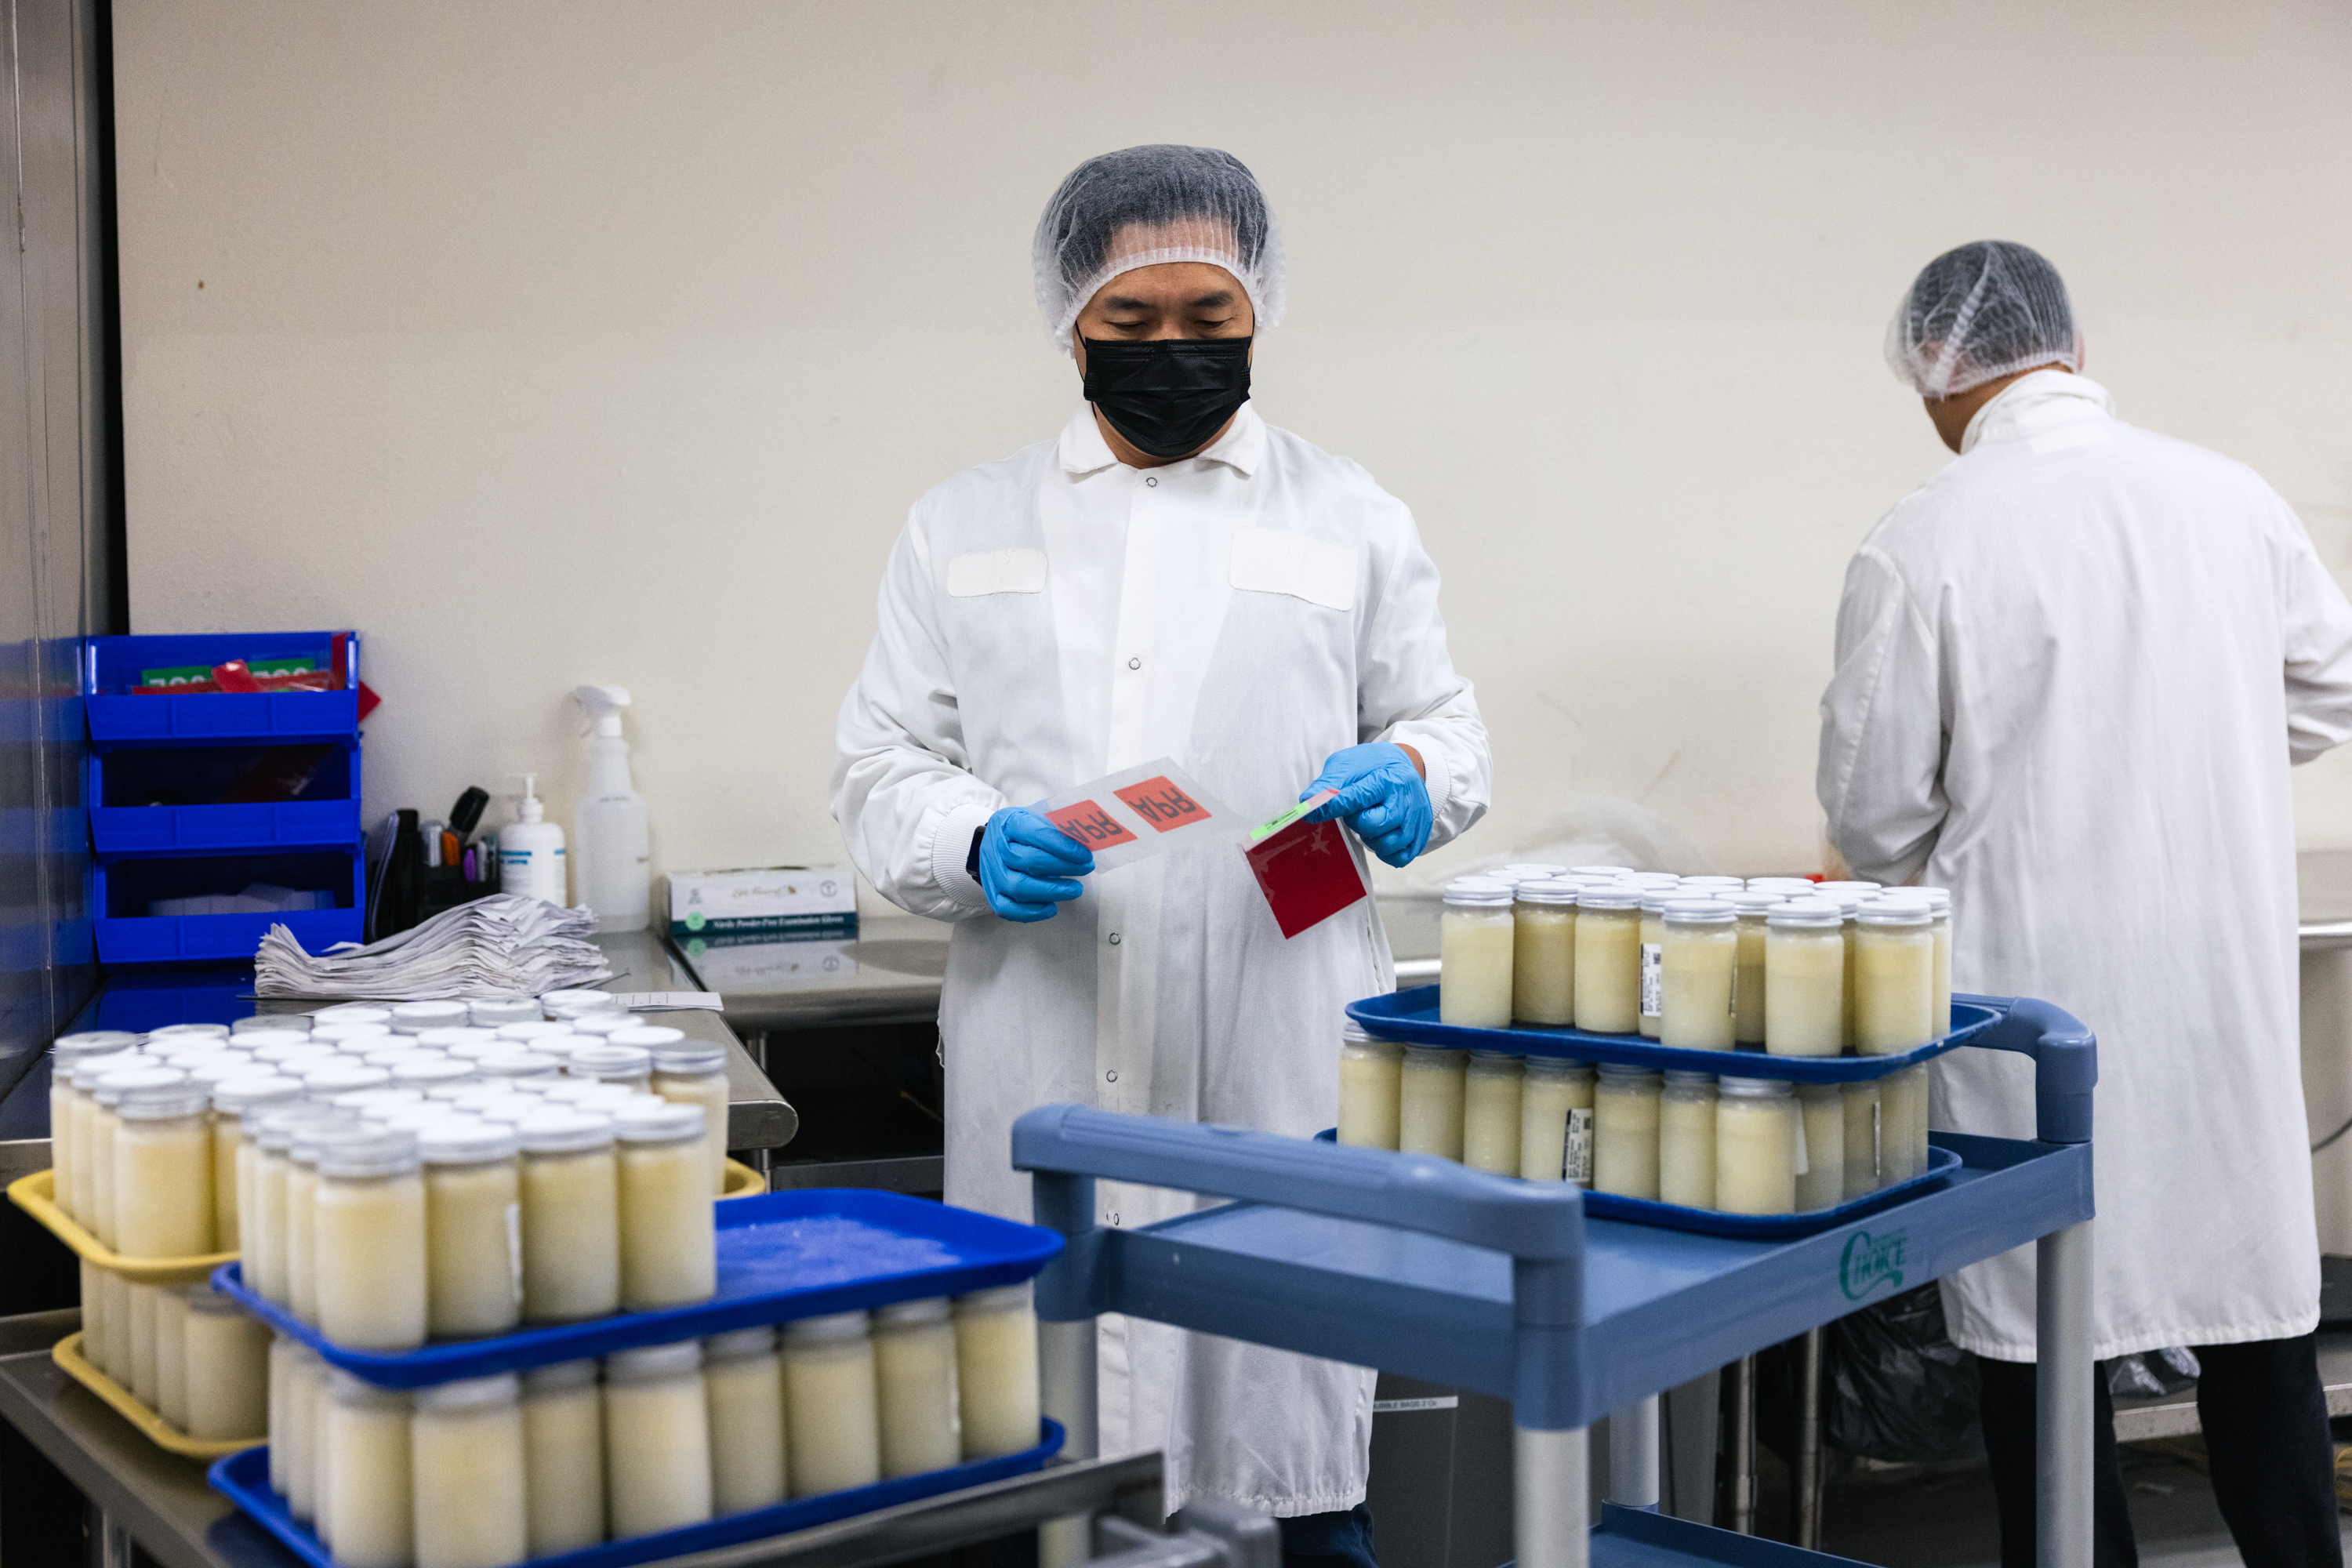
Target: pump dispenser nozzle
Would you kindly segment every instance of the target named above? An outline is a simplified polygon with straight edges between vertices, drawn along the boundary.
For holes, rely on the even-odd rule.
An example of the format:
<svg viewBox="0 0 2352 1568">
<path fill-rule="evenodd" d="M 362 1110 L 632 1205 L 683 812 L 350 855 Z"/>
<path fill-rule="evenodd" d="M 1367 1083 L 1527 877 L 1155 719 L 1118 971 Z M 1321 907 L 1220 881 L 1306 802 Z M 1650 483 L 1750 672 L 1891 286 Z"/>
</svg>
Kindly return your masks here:
<svg viewBox="0 0 2352 1568">
<path fill-rule="evenodd" d="M 536 773 L 524 773 L 507 775 L 523 780 L 524 789 L 518 805 L 518 819 L 526 823 L 538 823 L 544 817 L 544 805 L 535 795 Z"/>
<path fill-rule="evenodd" d="M 622 735 L 620 710 L 631 704 L 630 695 L 625 689 L 614 685 L 583 684 L 575 689 L 573 696 L 592 722 L 593 732 L 599 737 L 618 737 Z"/>
</svg>

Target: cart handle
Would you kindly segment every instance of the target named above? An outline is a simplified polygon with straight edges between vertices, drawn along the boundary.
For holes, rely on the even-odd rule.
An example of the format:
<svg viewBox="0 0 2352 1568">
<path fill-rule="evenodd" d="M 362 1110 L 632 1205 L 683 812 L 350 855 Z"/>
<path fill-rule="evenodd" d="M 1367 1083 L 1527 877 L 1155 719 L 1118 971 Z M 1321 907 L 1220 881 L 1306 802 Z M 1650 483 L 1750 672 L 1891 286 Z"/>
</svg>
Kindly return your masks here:
<svg viewBox="0 0 2352 1568">
<path fill-rule="evenodd" d="M 1571 1184 L 1530 1183 L 1484 1173 L 1444 1158 L 1317 1142 L 1223 1125 L 1118 1114 L 1064 1103 L 1038 1108 L 1019 1117 L 1013 1128 L 1013 1166 L 1025 1172 L 1106 1178 L 1244 1200 L 1434 1235 L 1527 1259 L 1565 1259 L 1581 1255 L 1580 1191 Z M 1072 1217 L 1090 1228 L 1091 1213 Z"/>
<path fill-rule="evenodd" d="M 2032 1058 L 2035 1065 L 2036 1138 L 2047 1143 L 2086 1143 L 2092 1141 L 2093 1091 L 2097 1079 L 2095 1036 L 2065 1011 L 2042 1000 L 1956 994 L 1954 1000 L 1990 1008 L 2001 1015 L 1993 1025 L 1966 1043 L 1979 1047 L 2015 1051 Z"/>
</svg>

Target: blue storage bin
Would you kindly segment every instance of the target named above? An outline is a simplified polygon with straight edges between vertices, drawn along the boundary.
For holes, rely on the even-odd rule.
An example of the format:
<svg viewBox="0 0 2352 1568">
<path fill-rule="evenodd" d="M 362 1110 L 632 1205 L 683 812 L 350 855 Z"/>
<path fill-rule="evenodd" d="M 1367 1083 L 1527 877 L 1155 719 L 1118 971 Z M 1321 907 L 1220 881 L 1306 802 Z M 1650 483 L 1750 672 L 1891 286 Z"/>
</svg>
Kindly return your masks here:
<svg viewBox="0 0 2352 1568">
<path fill-rule="evenodd" d="M 145 1033 L 167 1025 L 188 1023 L 228 1024 L 257 1012 L 254 970 L 247 965 L 155 966 L 127 969 L 110 976 L 100 994 L 86 1006 L 73 1026 L 78 1029 L 117 1029 Z"/>
<path fill-rule="evenodd" d="M 364 915 L 364 853 L 356 840 L 338 848 L 309 851 L 99 860 L 93 865 L 91 902 L 100 960 L 107 965 L 213 962 L 252 963 L 265 931 L 273 924 L 285 924 L 308 951 L 315 953 L 336 942 L 361 940 Z M 182 916 L 153 916 L 147 912 L 150 900 L 208 893 L 233 893 L 254 882 L 272 883 L 299 890 L 331 892 L 338 907 L 324 910 Z"/>
<path fill-rule="evenodd" d="M 91 752 L 85 763 L 86 800 L 93 847 L 98 856 L 219 854 L 226 851 L 347 846 L 361 837 L 361 750 L 355 739 L 285 746 L 127 746 Z M 212 805 L 207 799 L 228 792 L 247 769 L 284 754 L 289 765 L 301 766 L 311 751 L 320 753 L 310 784 L 290 800 Z"/>
<path fill-rule="evenodd" d="M 94 637 L 89 639 L 83 672 L 83 698 L 91 739 L 96 745 L 213 745 L 226 742 L 347 739 L 358 730 L 358 634 L 320 631 Z M 336 637 L 345 637 L 347 689 L 325 692 L 203 693 L 185 695 L 133 695 L 142 669 L 216 665 L 226 661 L 313 657 L 321 668 L 330 668 Z"/>
</svg>

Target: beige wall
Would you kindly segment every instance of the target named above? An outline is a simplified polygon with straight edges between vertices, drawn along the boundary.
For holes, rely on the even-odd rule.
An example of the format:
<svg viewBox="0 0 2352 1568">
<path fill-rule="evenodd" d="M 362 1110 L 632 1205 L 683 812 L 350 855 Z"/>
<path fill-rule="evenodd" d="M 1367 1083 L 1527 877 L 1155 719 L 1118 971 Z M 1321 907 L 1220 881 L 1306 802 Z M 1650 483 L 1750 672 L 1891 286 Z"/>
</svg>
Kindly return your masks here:
<svg viewBox="0 0 2352 1568">
<path fill-rule="evenodd" d="M 1269 418 L 1361 462 L 1413 508 L 1444 579 L 1455 661 L 1475 679 L 1497 751 L 1495 814 L 1458 852 L 1490 850 L 1570 791 L 1637 799 L 1733 870 L 1812 863 L 1814 717 L 1843 561 L 1874 518 L 1942 458 L 1925 419 L 1878 359 L 1884 320 L 1916 267 L 1948 244 L 1994 235 L 2040 246 L 2065 270 L 2087 326 L 2091 364 L 2127 417 L 2248 459 L 2287 495 L 2339 574 L 2352 560 L 2352 12 L 2330 2 L 1898 7 L 1866 4 L 1331 5 L 242 4 L 116 0 L 131 613 L 140 632 L 358 626 L 383 708 L 369 727 L 368 800 L 442 811 L 464 785 L 536 767 L 562 816 L 583 774 L 572 684 L 624 682 L 657 862 L 682 868 L 840 857 L 824 802 L 834 712 L 864 653 L 879 569 L 908 504 L 940 476 L 1052 434 L 1076 394 L 1032 310 L 1026 243 L 1044 197 L 1086 153 L 1168 139 L 1226 146 L 1258 171 L 1287 230 L 1293 316 L 1258 353 L 1258 405 Z M 2305 844 L 2352 845 L 2352 756 L 2300 776 Z"/>
</svg>

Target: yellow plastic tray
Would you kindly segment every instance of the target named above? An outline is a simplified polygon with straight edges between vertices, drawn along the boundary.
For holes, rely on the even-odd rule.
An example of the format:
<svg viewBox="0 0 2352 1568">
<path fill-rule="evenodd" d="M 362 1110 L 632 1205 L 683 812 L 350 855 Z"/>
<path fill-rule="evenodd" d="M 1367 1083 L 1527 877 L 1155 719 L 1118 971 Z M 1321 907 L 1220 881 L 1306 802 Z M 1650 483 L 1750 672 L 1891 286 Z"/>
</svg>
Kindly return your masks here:
<svg viewBox="0 0 2352 1568">
<path fill-rule="evenodd" d="M 726 1186 L 719 1197 L 723 1200 L 755 1195 L 767 1191 L 766 1179 L 751 1167 L 729 1158 L 726 1162 Z"/>
<path fill-rule="evenodd" d="M 9 1200 L 31 1215 L 84 1260 L 131 1281 L 159 1285 L 191 1283 L 205 1279 L 219 1266 L 238 1259 L 235 1250 L 197 1257 L 159 1258 L 130 1258 L 113 1252 L 66 1214 L 54 1201 L 54 1170 L 44 1170 L 18 1179 L 6 1189 Z"/>
<path fill-rule="evenodd" d="M 199 1440 L 183 1435 L 79 1353 L 83 1334 L 78 1331 L 54 1345 L 52 1361 L 69 1376 L 97 1395 L 159 1447 L 182 1457 L 209 1461 L 266 1442 L 262 1436 L 231 1440 Z"/>
</svg>

